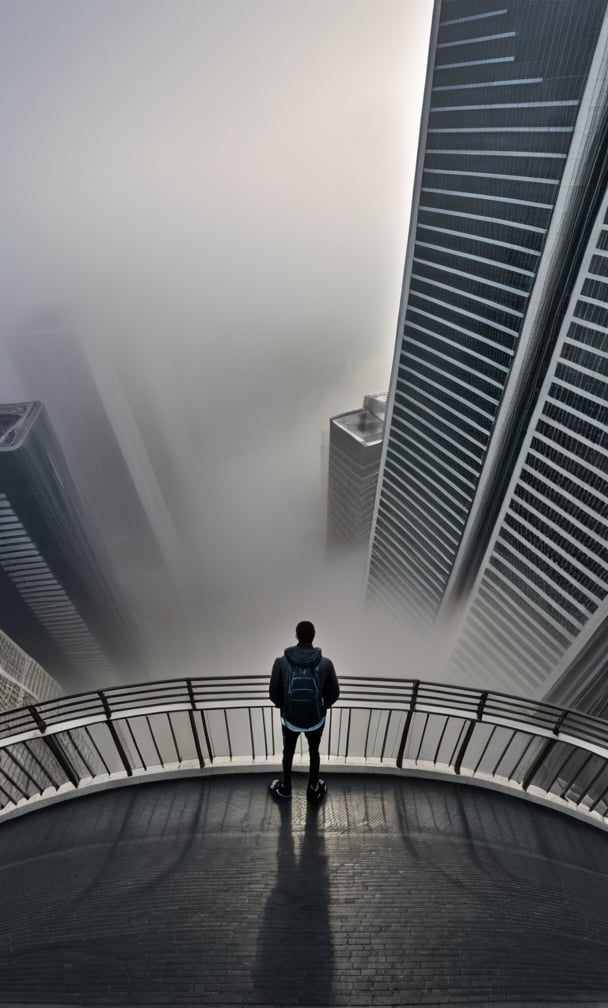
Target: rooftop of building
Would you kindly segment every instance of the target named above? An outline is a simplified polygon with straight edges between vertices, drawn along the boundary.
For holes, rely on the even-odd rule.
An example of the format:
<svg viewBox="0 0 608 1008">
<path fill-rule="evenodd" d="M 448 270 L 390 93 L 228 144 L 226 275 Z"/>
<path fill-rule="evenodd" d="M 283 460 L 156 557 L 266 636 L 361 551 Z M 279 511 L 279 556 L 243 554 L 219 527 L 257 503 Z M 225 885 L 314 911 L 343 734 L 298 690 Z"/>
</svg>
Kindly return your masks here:
<svg viewBox="0 0 608 1008">
<path fill-rule="evenodd" d="M 330 419 L 332 423 L 360 443 L 369 446 L 379 444 L 382 440 L 384 428 L 384 422 L 367 409 L 362 408 L 335 416 Z"/>
<path fill-rule="evenodd" d="M 26 402 L 28 403 L 0 404 L 0 449 L 11 449 L 17 446 L 23 439 L 32 420 L 40 408 L 40 403 L 36 402 Z"/>
<path fill-rule="evenodd" d="M 606 833 L 545 808 L 488 790 L 421 779 L 331 773 L 327 801 L 316 808 L 306 805 L 304 775 L 296 774 L 292 802 L 278 806 L 267 790 L 269 775 L 249 774 L 143 784 L 78 798 L 0 824 L 0 1005 L 65 1006 L 288 1005 L 459 1005 L 560 1006 L 608 1004 L 608 886 Z"/>
</svg>

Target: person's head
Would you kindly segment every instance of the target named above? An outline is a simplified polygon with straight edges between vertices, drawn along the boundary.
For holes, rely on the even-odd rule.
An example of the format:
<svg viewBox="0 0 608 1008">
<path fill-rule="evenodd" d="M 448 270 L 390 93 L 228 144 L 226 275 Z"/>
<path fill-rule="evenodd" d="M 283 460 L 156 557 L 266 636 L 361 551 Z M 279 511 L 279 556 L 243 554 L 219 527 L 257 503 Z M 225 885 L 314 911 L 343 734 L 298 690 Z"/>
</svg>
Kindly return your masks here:
<svg viewBox="0 0 608 1008">
<path fill-rule="evenodd" d="M 311 621 L 300 621 L 296 627 L 296 637 L 299 644 L 305 646 L 310 646 L 313 642 L 315 634 L 315 628 Z"/>
</svg>

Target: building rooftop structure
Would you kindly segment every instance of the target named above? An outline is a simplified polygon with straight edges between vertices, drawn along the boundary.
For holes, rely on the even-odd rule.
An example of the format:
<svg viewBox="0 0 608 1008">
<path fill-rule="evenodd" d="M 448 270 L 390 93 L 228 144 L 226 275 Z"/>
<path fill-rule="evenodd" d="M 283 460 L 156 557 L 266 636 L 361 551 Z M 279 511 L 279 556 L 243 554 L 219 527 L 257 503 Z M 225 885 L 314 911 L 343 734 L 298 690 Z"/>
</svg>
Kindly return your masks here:
<svg viewBox="0 0 608 1008">
<path fill-rule="evenodd" d="M 376 493 L 384 429 L 387 394 L 365 395 L 363 407 L 333 416 L 330 421 L 328 480 L 328 507 L 327 540 L 329 548 L 340 550 L 367 547 L 371 528 L 374 501 Z"/>
</svg>

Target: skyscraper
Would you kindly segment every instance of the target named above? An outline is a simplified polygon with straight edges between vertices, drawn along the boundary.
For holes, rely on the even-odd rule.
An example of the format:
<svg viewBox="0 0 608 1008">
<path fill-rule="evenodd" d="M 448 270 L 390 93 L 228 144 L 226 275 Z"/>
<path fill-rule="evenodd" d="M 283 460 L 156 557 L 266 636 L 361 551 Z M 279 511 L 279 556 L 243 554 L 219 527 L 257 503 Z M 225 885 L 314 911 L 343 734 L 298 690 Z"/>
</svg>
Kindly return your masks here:
<svg viewBox="0 0 608 1008">
<path fill-rule="evenodd" d="M 384 394 L 364 397 L 363 407 L 334 416 L 330 421 L 328 484 L 327 541 L 329 549 L 357 548 L 368 546 L 378 479 L 386 402 Z"/>
<path fill-rule="evenodd" d="M 39 311 L 6 340 L 8 361 L 15 369 L 19 399 L 41 401 L 78 490 L 93 535 L 100 533 L 122 598 L 147 647 L 154 676 L 162 678 L 175 663 L 176 639 L 183 654 L 192 627 L 183 607 L 189 591 L 183 587 L 185 565 L 175 558 L 177 533 L 145 445 L 136 427 L 118 371 L 101 338 L 79 338 L 59 312 Z"/>
<path fill-rule="evenodd" d="M 142 679 L 146 674 L 140 639 L 110 573 L 101 539 L 94 539 L 70 473 L 41 403 L 21 403 L 0 406 L 0 590 L 2 598 L 0 628 L 42 665 L 64 688 L 75 690 L 100 687 L 118 679 Z"/>
<path fill-rule="evenodd" d="M 564 0 L 516 1 L 499 9 L 485 0 L 436 0 L 413 207 L 368 579 L 368 602 L 400 623 L 423 626 L 428 634 L 443 616 L 455 620 L 455 642 L 447 673 L 462 681 L 541 696 L 565 670 L 585 630 L 601 619 L 604 571 L 599 557 L 606 457 L 603 430 L 608 389 L 601 379 L 606 363 L 605 226 L 608 173 L 608 37 L 605 2 Z"/>
</svg>

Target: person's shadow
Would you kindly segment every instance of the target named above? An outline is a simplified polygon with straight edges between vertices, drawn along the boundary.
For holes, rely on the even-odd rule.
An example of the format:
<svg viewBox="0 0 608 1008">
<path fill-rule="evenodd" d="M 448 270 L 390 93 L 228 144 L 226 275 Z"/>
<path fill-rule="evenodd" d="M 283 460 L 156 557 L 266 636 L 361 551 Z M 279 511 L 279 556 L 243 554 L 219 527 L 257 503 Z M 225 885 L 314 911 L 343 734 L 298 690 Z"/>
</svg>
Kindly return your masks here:
<svg viewBox="0 0 608 1008">
<path fill-rule="evenodd" d="M 333 953 L 329 917 L 329 882 L 324 837 L 320 824 L 318 806 L 308 806 L 305 825 L 298 856 L 296 849 L 299 836 L 293 834 L 291 801 L 276 807 L 281 822 L 278 834 L 276 879 L 267 899 L 257 946 L 257 954 L 253 974 L 252 1002 L 285 1005 L 302 1003 L 327 1005 L 333 1003 Z"/>
</svg>

